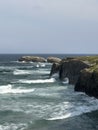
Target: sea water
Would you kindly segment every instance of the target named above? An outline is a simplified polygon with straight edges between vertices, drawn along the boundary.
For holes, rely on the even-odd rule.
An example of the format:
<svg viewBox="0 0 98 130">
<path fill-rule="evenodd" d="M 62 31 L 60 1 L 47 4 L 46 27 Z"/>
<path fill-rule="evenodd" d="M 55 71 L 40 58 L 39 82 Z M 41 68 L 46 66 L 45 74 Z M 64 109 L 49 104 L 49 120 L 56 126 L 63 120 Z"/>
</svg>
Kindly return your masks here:
<svg viewBox="0 0 98 130">
<path fill-rule="evenodd" d="M 32 63 L 34 62 L 26 63 L 16 61 L 23 55 L 17 55 L 13 54 L 15 55 L 0 55 L 0 130 L 55 130 L 98 130 L 98 99 L 93 98 L 88 96 L 83 93 L 80 93 L 74 92 L 74 85 L 64 84 L 56 78 L 55 80 L 55 77 L 49 78 L 49 76 L 52 64 L 48 63 Z M 67 55 L 54 55 L 62 58 L 66 56 Z M 51 55 L 39 55 L 46 57 Z"/>
</svg>

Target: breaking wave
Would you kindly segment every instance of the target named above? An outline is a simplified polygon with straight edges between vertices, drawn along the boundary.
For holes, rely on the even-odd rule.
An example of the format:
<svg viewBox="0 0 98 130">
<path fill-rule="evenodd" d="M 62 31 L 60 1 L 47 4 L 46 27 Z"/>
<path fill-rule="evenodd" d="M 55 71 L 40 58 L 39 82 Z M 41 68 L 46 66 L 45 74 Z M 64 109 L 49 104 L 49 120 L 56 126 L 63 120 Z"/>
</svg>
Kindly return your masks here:
<svg viewBox="0 0 98 130">
<path fill-rule="evenodd" d="M 16 69 L 13 73 L 15 75 L 23 75 L 28 74 L 32 74 L 32 71 L 24 70 L 20 70 Z"/>
<path fill-rule="evenodd" d="M 46 119 L 47 120 L 60 120 L 65 119 L 71 117 L 77 116 L 90 112 L 98 110 L 98 103 L 97 99 L 91 99 L 91 102 L 90 99 L 88 99 L 89 105 L 87 104 L 81 104 L 78 106 L 77 104 L 77 107 L 74 103 L 73 105 L 69 103 L 67 104 L 63 104 L 65 103 L 59 104 L 62 105 L 58 107 L 57 105 L 57 108 L 54 108 L 54 112 L 52 114 L 50 118 Z M 59 109 L 59 111 L 57 112 L 55 112 L 55 109 Z"/>
<path fill-rule="evenodd" d="M 13 71 L 13 75 L 23 75 L 36 74 L 49 74 L 51 72 L 48 70 L 22 70 L 16 69 Z"/>
<path fill-rule="evenodd" d="M 34 91 L 36 89 L 28 89 L 16 88 L 17 89 L 13 88 L 13 87 L 10 83 L 9 85 L 1 86 L 0 87 L 0 94 L 6 94 L 9 93 L 16 94 L 20 93 L 18 94 L 25 93 L 30 93 Z"/>
<path fill-rule="evenodd" d="M 52 83 L 56 81 L 54 78 L 50 78 L 52 79 L 44 79 L 32 80 L 20 80 L 17 82 L 21 83 L 25 83 L 29 84 L 36 83 Z"/>
<path fill-rule="evenodd" d="M 2 125 L 0 125 L 0 130 L 18 130 L 16 129 L 22 130 L 27 127 L 26 124 L 18 124 L 10 123 L 12 124 L 6 123 Z"/>
</svg>

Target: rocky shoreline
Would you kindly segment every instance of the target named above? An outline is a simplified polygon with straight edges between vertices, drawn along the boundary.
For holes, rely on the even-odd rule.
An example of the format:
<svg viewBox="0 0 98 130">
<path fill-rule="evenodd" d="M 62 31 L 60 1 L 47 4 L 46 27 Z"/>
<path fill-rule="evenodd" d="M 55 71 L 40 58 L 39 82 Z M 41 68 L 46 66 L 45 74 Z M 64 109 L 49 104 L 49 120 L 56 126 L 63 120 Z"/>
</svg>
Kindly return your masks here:
<svg viewBox="0 0 98 130">
<path fill-rule="evenodd" d="M 56 57 L 47 57 L 47 59 L 43 58 L 45 57 L 35 56 L 23 56 L 19 58 L 18 61 L 23 62 L 42 62 L 55 63 L 60 63 L 61 61 L 61 59 Z"/>
<path fill-rule="evenodd" d="M 59 78 L 62 82 L 65 78 L 68 78 L 69 80 L 69 84 L 71 84 L 75 85 L 74 90 L 78 92 L 84 92 L 88 95 L 91 96 L 95 96 L 93 97 L 98 98 L 98 56 L 89 56 L 73 57 L 69 57 L 62 59 L 55 57 L 49 57 L 46 59 L 42 57 L 34 56 L 25 56 L 23 57 L 22 57 L 18 60 L 20 61 L 31 62 L 29 61 L 36 62 L 46 62 L 51 63 L 53 64 L 51 69 L 50 76 L 50 77 L 57 73 L 59 74 Z"/>
<path fill-rule="evenodd" d="M 53 64 L 50 75 L 51 76 L 55 73 L 59 73 L 59 79 L 62 80 L 67 77 L 69 79 L 69 83 L 75 85 L 75 86 L 74 90 L 78 92 L 84 92 L 88 95 L 91 96 L 95 96 L 93 97 L 98 98 L 98 56 L 83 56 L 85 57 L 80 57 L 68 58 L 62 59 L 62 60 L 59 64 L 55 63 Z"/>
</svg>

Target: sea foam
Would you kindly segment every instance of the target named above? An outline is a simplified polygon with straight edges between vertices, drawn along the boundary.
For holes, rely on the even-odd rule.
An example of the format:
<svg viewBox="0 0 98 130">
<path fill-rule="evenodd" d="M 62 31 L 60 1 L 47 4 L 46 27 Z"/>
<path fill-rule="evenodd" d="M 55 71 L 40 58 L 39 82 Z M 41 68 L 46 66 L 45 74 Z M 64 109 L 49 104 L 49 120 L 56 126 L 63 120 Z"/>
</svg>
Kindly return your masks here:
<svg viewBox="0 0 98 130">
<path fill-rule="evenodd" d="M 0 130 L 18 130 L 16 129 L 22 130 L 26 128 L 28 126 L 26 124 L 22 124 L 21 122 L 21 124 L 17 124 L 11 123 L 12 124 L 6 123 L 2 125 L 0 125 Z"/>
<path fill-rule="evenodd" d="M 16 88 L 12 88 L 14 87 L 10 84 L 4 86 L 0 86 L 0 94 L 7 94 L 8 93 L 17 94 L 20 93 L 18 94 L 25 93 L 30 93 L 34 91 L 36 89 L 28 89 Z"/>
<path fill-rule="evenodd" d="M 28 74 L 32 74 L 32 71 L 24 70 L 20 70 L 16 69 L 13 73 L 15 75 L 23 75 Z"/>
<path fill-rule="evenodd" d="M 52 83 L 56 81 L 54 78 L 50 78 L 52 79 L 44 79 L 32 80 L 20 80 L 17 82 L 21 83 L 25 83 L 29 84 L 36 83 Z"/>
<path fill-rule="evenodd" d="M 75 104 L 71 105 L 70 103 L 66 106 L 63 104 L 59 104 L 62 106 L 59 106 L 59 110 L 61 111 L 55 112 L 55 108 L 54 107 L 54 112 L 52 114 L 50 118 L 46 119 L 47 120 L 59 120 L 68 118 L 81 115 L 87 113 L 97 110 L 98 110 L 98 103 L 97 99 L 93 99 L 93 97 L 90 102 L 90 99 L 88 99 L 89 105 L 86 104 L 82 105 L 82 104 L 78 106 L 79 105 L 76 106 Z"/>
</svg>

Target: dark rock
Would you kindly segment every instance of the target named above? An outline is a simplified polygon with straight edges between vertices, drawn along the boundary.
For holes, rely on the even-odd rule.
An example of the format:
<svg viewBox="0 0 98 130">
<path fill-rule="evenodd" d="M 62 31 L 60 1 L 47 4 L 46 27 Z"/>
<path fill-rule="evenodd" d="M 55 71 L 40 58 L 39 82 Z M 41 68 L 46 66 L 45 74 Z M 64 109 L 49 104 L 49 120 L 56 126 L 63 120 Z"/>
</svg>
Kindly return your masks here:
<svg viewBox="0 0 98 130">
<path fill-rule="evenodd" d="M 75 86 L 75 91 L 84 92 L 88 95 L 90 96 L 94 96 L 94 97 L 98 98 L 98 56 L 83 56 L 83 57 L 67 58 L 62 59 L 62 61 L 58 64 L 53 64 L 50 75 L 51 76 L 56 73 L 59 72 L 59 79 L 63 81 L 64 81 L 65 78 L 68 78 L 70 84 L 74 84 Z"/>
<path fill-rule="evenodd" d="M 28 62 L 32 61 L 33 62 L 46 62 L 46 59 L 42 57 L 34 56 L 24 56 L 20 58 L 19 61 L 23 61 Z"/>
<path fill-rule="evenodd" d="M 84 68 L 88 68 L 89 66 L 89 65 L 80 60 L 76 59 L 68 59 L 70 60 L 66 60 L 63 62 L 62 63 L 60 66 L 60 68 L 59 75 L 61 80 L 62 80 L 67 77 L 68 79 L 69 77 L 69 83 L 71 84 L 75 84 L 77 82 L 78 78 L 80 75 L 80 71 L 84 69 Z"/>
<path fill-rule="evenodd" d="M 59 72 L 60 68 L 60 64 L 58 63 L 54 63 L 52 66 L 50 74 L 50 77 L 54 74 Z"/>
<path fill-rule="evenodd" d="M 90 96 L 94 96 L 94 97 L 98 98 L 98 67 L 97 69 L 93 69 L 92 71 L 92 67 L 88 69 L 84 69 L 81 73 L 77 82 L 75 86 L 75 91 L 84 92 L 88 95 Z"/>
<path fill-rule="evenodd" d="M 60 63 L 61 61 L 61 59 L 56 57 L 48 57 L 47 60 L 47 62 L 52 63 Z"/>
</svg>

